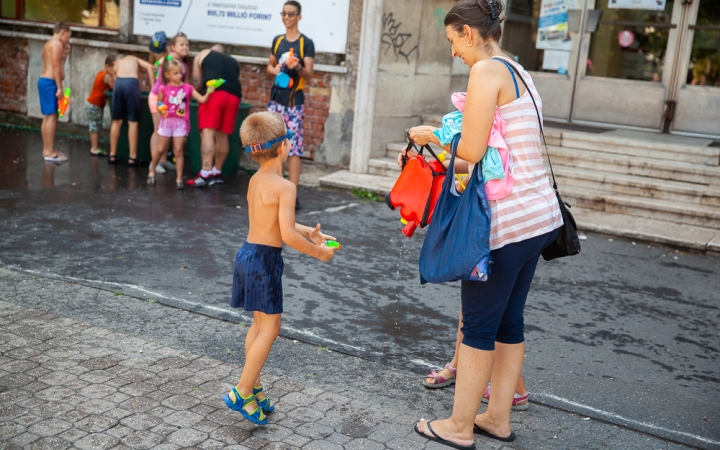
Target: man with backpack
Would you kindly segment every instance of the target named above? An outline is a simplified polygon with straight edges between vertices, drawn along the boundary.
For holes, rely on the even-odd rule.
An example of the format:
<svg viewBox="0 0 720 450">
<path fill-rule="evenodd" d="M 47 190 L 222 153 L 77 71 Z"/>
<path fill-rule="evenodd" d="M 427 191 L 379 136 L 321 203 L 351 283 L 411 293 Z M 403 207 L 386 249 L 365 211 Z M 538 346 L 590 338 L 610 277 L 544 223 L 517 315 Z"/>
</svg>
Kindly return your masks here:
<svg viewBox="0 0 720 450">
<path fill-rule="evenodd" d="M 275 37 L 272 42 L 271 53 L 267 67 L 267 72 L 275 77 L 268 106 L 268 110 L 282 115 L 288 129 L 293 134 L 290 139 L 291 145 L 288 161 L 289 180 L 298 186 L 301 168 L 301 157 L 303 153 L 303 130 L 305 110 L 304 106 L 305 100 L 304 88 L 307 80 L 312 79 L 315 53 L 314 42 L 299 32 L 298 23 L 301 18 L 301 5 L 297 1 L 289 0 L 283 5 L 282 19 L 286 29 L 286 34 Z M 296 198 L 296 210 L 301 206 Z"/>
</svg>

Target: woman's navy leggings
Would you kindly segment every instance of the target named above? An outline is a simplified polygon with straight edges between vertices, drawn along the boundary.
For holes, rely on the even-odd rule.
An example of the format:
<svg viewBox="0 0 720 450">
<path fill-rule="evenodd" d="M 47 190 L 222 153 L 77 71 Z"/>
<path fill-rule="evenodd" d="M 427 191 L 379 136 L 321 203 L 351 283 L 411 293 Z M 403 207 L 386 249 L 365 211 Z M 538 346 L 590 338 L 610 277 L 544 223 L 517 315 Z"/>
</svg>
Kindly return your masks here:
<svg viewBox="0 0 720 450">
<path fill-rule="evenodd" d="M 507 344 L 518 344 L 524 342 L 524 327 L 523 310 L 539 258 L 543 250 L 555 240 L 558 233 L 557 229 L 546 234 L 508 245 L 491 252 L 492 270 L 486 282 L 474 281 L 461 281 L 461 289 L 463 324 L 461 330 L 463 334 L 462 343 L 473 348 L 490 351 L 495 349 L 495 342 Z"/>
</svg>

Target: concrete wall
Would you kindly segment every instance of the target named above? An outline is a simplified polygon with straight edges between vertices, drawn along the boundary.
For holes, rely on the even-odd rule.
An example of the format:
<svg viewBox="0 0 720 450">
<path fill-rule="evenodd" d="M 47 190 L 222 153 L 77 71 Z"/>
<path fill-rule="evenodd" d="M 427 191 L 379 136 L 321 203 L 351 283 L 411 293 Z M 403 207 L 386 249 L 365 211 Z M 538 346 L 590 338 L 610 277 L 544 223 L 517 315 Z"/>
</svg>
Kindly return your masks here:
<svg viewBox="0 0 720 450">
<path fill-rule="evenodd" d="M 394 0 L 385 2 L 383 18 L 383 32 L 381 40 L 379 69 L 371 157 L 384 156 L 387 143 L 403 141 L 406 128 L 421 124 L 423 114 L 444 114 L 452 110 L 450 95 L 454 90 L 466 91 L 468 70 L 460 60 L 453 61 L 443 22 L 445 15 L 454 4 L 454 0 Z"/>
</svg>

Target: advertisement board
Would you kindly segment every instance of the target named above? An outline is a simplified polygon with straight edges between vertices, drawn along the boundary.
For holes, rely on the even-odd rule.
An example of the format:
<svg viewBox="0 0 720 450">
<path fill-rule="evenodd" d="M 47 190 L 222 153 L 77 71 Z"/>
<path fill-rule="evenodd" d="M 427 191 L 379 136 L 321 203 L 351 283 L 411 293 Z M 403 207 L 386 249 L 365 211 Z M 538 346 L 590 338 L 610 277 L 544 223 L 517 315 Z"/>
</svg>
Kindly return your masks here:
<svg viewBox="0 0 720 450">
<path fill-rule="evenodd" d="M 285 30 L 280 13 L 286 0 L 134 0 L 134 34 L 150 36 L 159 31 L 165 31 L 169 38 L 180 31 L 188 35 L 189 39 L 202 41 L 263 47 L 270 47 L 273 37 L 284 33 Z M 299 24 L 300 31 L 314 41 L 317 52 L 337 53 L 342 54 L 346 52 L 349 9 L 349 0 L 302 0 L 302 18 Z"/>
<path fill-rule="evenodd" d="M 664 11 L 666 4 L 666 0 L 608 0 L 608 8 L 615 9 L 632 9 L 651 10 Z"/>
</svg>

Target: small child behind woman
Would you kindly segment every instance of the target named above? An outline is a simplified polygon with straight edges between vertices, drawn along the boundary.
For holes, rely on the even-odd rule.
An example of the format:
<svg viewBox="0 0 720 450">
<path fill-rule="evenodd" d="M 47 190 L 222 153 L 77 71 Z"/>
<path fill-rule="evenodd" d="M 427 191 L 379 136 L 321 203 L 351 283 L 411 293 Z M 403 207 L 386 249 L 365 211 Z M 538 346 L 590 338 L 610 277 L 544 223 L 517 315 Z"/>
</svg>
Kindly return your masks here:
<svg viewBox="0 0 720 450">
<path fill-rule="evenodd" d="M 148 185 L 156 185 L 156 168 L 160 160 L 161 155 L 166 152 L 172 139 L 177 170 L 176 174 L 176 189 L 184 189 L 183 173 L 184 161 L 183 149 L 185 138 L 189 135 L 190 123 L 189 101 L 191 97 L 201 104 L 205 103 L 214 90 L 209 87 L 205 95 L 201 95 L 193 86 L 182 81 L 183 69 L 182 63 L 174 59 L 167 59 L 163 62 L 162 69 L 163 84 L 158 88 L 158 107 L 162 104 L 161 110 L 163 116 L 158 127 L 158 142 L 155 150 L 152 155 L 152 160 L 147 180 Z"/>
</svg>

